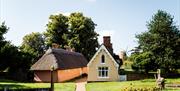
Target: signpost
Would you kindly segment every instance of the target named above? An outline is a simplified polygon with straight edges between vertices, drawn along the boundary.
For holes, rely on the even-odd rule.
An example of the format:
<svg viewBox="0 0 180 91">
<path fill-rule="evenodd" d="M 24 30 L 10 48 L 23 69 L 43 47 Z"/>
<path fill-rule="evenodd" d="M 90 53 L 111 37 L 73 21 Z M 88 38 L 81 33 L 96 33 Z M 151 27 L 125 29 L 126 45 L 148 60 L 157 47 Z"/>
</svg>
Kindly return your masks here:
<svg viewBox="0 0 180 91">
<path fill-rule="evenodd" d="M 53 76 L 54 66 L 51 67 L 51 73 L 50 71 L 51 75 L 51 91 L 54 91 L 54 85 Z"/>
<path fill-rule="evenodd" d="M 158 78 L 157 76 L 157 82 L 156 80 L 158 87 L 159 85 L 160 90 L 164 89 L 165 87 L 165 80 L 162 76 L 161 78 L 161 70 L 159 69 L 157 70 L 157 74 Z"/>
</svg>

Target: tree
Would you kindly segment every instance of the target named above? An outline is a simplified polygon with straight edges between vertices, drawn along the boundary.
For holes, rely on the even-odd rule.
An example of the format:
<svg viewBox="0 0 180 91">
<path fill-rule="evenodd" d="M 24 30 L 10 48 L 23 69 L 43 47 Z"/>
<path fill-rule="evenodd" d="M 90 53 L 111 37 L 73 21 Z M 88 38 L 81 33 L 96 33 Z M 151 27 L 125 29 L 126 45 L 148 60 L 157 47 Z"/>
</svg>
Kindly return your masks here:
<svg viewBox="0 0 180 91">
<path fill-rule="evenodd" d="M 37 58 L 38 58 L 44 54 L 44 50 L 46 49 L 46 46 L 44 42 L 45 42 L 45 40 L 43 36 L 44 35 L 38 32 L 33 32 L 30 34 L 28 34 L 23 37 L 23 41 L 21 47 L 20 46 L 21 51 L 22 51 L 26 53 L 28 53 L 32 55 L 32 57 Z"/>
<path fill-rule="evenodd" d="M 5 22 L 3 22 L 0 26 L 0 42 L 4 40 L 4 39 L 3 35 L 7 33 L 8 29 L 6 25 L 5 26 Z"/>
<path fill-rule="evenodd" d="M 5 23 L 4 21 L 1 25 L 0 23 L 0 48 L 1 48 L 8 42 L 6 41 L 5 40 L 5 39 L 3 35 L 6 34 L 9 28 L 5 25 Z"/>
<path fill-rule="evenodd" d="M 56 43 L 60 45 L 61 45 L 61 46 L 63 49 L 66 44 L 67 46 L 67 42 L 68 28 L 68 17 L 63 15 L 64 14 L 60 14 L 58 15 L 52 15 L 49 17 L 49 21 L 47 25 L 47 31 L 44 33 L 46 38 L 46 43 L 49 47 L 50 45 L 51 47 L 52 43 Z"/>
<path fill-rule="evenodd" d="M 134 62 L 132 66 L 133 69 L 138 70 L 144 70 L 147 74 L 150 70 L 154 70 L 157 69 L 157 66 L 154 61 L 155 59 L 154 55 L 150 52 L 142 52 L 144 53 L 140 53 L 140 54 L 135 56 Z"/>
<path fill-rule="evenodd" d="M 98 34 L 94 31 L 96 24 L 89 18 L 82 15 L 84 14 L 80 13 L 71 13 L 70 17 L 69 18 L 69 22 L 70 36 L 69 36 L 70 38 L 68 42 L 68 45 L 73 48 L 75 48 L 75 50 L 83 54 L 84 54 L 84 55 L 88 60 L 93 56 L 96 51 L 96 49 L 98 46 Z"/>
<path fill-rule="evenodd" d="M 4 52 L 6 51 L 4 51 L 6 47 L 5 45 L 8 43 L 9 44 L 8 42 L 3 39 L 5 39 L 3 35 L 7 33 L 8 29 L 4 22 L 0 25 L 0 71 L 2 71 L 6 69 L 8 64 L 7 65 L 7 61 L 5 60 L 4 60 L 6 56 L 4 56 Z"/>
<path fill-rule="evenodd" d="M 180 55 L 180 32 L 177 27 L 174 23 L 173 21 L 173 17 L 169 14 L 164 11 L 159 10 L 152 18 L 153 19 L 149 21 L 147 25 L 148 31 L 141 33 L 143 34 L 136 35 L 137 40 L 138 39 L 139 46 L 138 48 L 143 51 L 139 53 L 140 54 L 133 58 L 135 59 L 134 67 L 137 66 L 136 67 L 144 69 L 147 71 L 152 70 L 159 68 L 164 69 L 166 73 L 167 72 L 173 71 L 179 68 L 180 68 L 180 56 L 177 55 Z M 152 68 L 148 66 L 150 65 L 153 66 L 157 66 Z M 136 64 L 142 64 L 138 65 Z M 145 62 L 145 65 L 144 63 Z"/>
<path fill-rule="evenodd" d="M 70 16 L 65 16 L 61 14 L 57 15 L 51 15 L 49 19 L 50 19 L 49 23 L 47 25 L 47 30 L 45 33 L 46 38 L 46 42 L 48 45 L 49 47 L 52 43 L 56 43 L 62 46 L 60 47 L 63 48 L 66 46 L 70 46 L 71 48 L 75 48 L 75 51 L 82 53 L 88 60 L 91 58 L 96 51 L 96 47 L 98 47 L 98 41 L 97 39 L 98 35 L 94 30 L 96 25 L 91 19 L 91 18 L 86 17 L 81 13 L 71 13 Z"/>
<path fill-rule="evenodd" d="M 7 42 L 3 36 L 7 32 L 9 28 L 8 29 L 4 22 L 0 26 L 0 72 L 4 72 L 4 71 L 8 73 L 8 77 L 4 77 L 6 78 L 20 81 L 24 81 L 28 79 L 27 74 L 28 74 L 31 62 L 31 56 L 30 58 L 29 54 L 21 52 L 18 47 L 17 47 L 13 45 L 8 41 Z"/>
</svg>

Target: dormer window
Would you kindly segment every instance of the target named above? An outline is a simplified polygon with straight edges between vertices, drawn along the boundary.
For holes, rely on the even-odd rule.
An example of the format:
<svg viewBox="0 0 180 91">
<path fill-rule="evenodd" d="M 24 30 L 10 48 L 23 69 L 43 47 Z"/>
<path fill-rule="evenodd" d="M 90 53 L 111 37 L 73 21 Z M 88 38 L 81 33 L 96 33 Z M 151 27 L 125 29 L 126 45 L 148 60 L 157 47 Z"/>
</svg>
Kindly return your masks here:
<svg viewBox="0 0 180 91">
<path fill-rule="evenodd" d="M 101 57 L 101 63 L 105 63 L 105 56 L 103 54 Z"/>
</svg>

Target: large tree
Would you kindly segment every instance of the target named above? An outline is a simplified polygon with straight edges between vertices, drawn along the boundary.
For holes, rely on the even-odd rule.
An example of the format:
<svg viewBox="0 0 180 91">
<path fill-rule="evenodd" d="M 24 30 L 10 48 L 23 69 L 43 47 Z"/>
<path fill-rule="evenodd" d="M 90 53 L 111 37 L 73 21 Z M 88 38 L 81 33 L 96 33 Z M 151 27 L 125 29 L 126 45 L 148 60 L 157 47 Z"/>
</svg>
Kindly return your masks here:
<svg viewBox="0 0 180 91">
<path fill-rule="evenodd" d="M 70 16 L 65 16 L 61 14 L 57 15 L 51 15 L 49 19 L 50 19 L 49 23 L 47 25 L 47 30 L 45 33 L 46 38 L 46 42 L 49 46 L 53 43 L 57 43 L 57 44 L 61 45 L 61 48 L 64 48 L 64 46 L 70 46 L 71 48 L 75 48 L 75 51 L 79 52 L 84 54 L 87 59 L 89 60 L 96 51 L 96 47 L 98 47 L 98 42 L 97 38 L 98 34 L 94 31 L 96 25 L 89 17 L 85 17 L 82 13 L 71 13 Z"/>
<path fill-rule="evenodd" d="M 31 54 L 34 58 L 38 58 L 44 54 L 44 50 L 46 49 L 46 46 L 44 42 L 45 42 L 45 40 L 43 34 L 42 34 L 38 32 L 33 32 L 30 34 L 28 34 L 23 37 L 23 41 L 21 47 L 20 48 L 22 52 L 23 50 L 23 52 Z"/>
<path fill-rule="evenodd" d="M 68 17 L 63 15 L 64 14 L 60 14 L 58 15 L 50 15 L 48 25 L 47 23 L 47 28 L 45 34 L 44 32 L 46 39 L 46 44 L 49 46 L 53 45 L 52 44 L 52 43 L 56 43 L 59 44 L 63 49 L 66 44 L 67 46 L 67 42 L 68 28 Z"/>
<path fill-rule="evenodd" d="M 69 24 L 70 34 L 68 44 L 69 46 L 75 48 L 75 50 L 79 52 L 84 54 L 87 59 L 88 57 L 88 60 L 93 56 L 96 51 L 96 47 L 98 47 L 98 35 L 94 30 L 96 25 L 91 19 L 91 18 L 86 17 L 81 13 L 71 13 L 70 17 L 69 18 Z"/>
<path fill-rule="evenodd" d="M 153 19 L 149 21 L 147 25 L 148 31 L 142 33 L 138 35 L 136 35 L 137 40 L 138 38 L 139 47 L 138 47 L 141 51 L 138 55 L 134 54 L 132 54 L 137 56 L 135 57 L 134 58 L 134 62 L 135 61 L 133 66 L 134 68 L 145 69 L 147 73 L 150 70 L 154 70 L 158 68 L 164 69 L 165 72 L 173 71 L 179 68 L 180 68 L 180 32 L 178 29 L 178 28 L 173 21 L 173 17 L 165 11 L 160 10 L 151 18 Z M 148 67 L 151 66 L 153 67 Z"/>
<path fill-rule="evenodd" d="M 28 74 L 31 62 L 32 61 L 30 61 L 32 57 L 31 56 L 30 57 L 28 53 L 24 53 L 19 50 L 19 48 L 13 45 L 8 41 L 6 41 L 4 37 L 3 37 L 6 32 L 7 34 L 7 32 L 9 28 L 4 24 L 6 23 L 2 23 L 1 25 L 0 23 L 0 72 L 7 72 L 8 74 L 8 76 L 4 78 L 7 78 L 20 81 L 24 81 L 28 79 L 27 74 Z"/>
<path fill-rule="evenodd" d="M 3 53 L 7 52 L 4 50 L 6 50 L 8 45 L 6 45 L 10 43 L 6 41 L 5 42 L 4 34 L 6 34 L 8 30 L 8 28 L 5 24 L 4 21 L 1 25 L 0 23 L 0 71 L 4 71 L 8 66 L 7 62 L 8 63 L 7 61 L 9 61 L 5 59 L 8 57 L 4 56 L 5 54 Z"/>
</svg>

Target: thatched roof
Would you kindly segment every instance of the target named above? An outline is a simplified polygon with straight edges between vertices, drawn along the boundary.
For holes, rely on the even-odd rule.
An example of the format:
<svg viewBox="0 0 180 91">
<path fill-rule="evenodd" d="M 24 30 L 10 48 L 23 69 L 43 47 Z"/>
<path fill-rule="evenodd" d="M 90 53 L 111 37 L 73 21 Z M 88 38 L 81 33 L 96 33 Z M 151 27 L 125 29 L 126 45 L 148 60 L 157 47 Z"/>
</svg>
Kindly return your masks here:
<svg viewBox="0 0 180 91">
<path fill-rule="evenodd" d="M 31 70 L 50 70 L 53 65 L 55 70 L 60 69 L 68 69 L 77 68 L 86 67 L 88 62 L 82 54 L 77 52 L 73 52 L 67 51 L 63 49 L 48 49 L 46 53 L 33 65 L 32 64 Z"/>
</svg>

